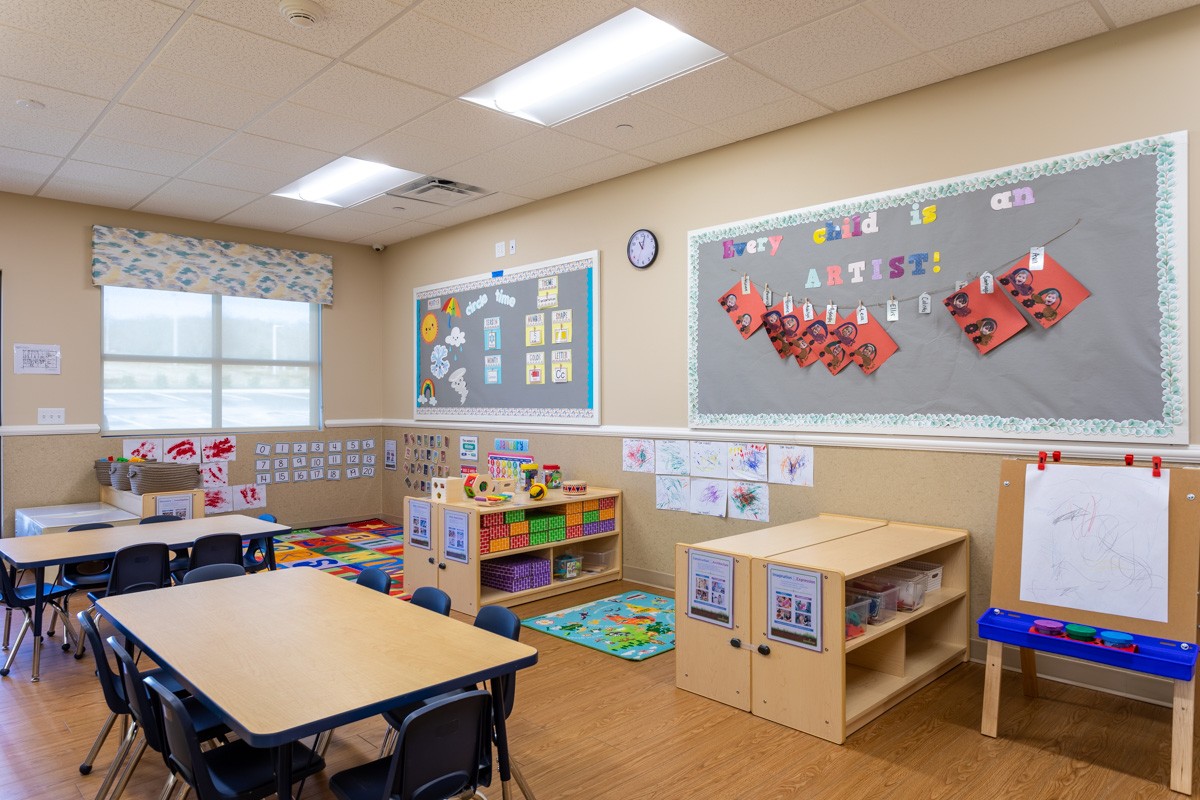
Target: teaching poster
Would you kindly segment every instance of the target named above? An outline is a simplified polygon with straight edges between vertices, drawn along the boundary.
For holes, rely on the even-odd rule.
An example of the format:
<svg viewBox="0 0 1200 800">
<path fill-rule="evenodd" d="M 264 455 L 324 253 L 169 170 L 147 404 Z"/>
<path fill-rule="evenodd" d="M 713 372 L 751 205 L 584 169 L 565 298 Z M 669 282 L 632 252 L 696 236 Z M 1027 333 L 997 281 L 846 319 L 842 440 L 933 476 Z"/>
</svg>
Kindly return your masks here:
<svg viewBox="0 0 1200 800">
<path fill-rule="evenodd" d="M 733 597 L 732 592 L 734 560 L 733 556 L 694 550 L 689 550 L 688 565 L 688 578 L 689 594 L 687 616 L 729 628 L 733 628 Z"/>
<path fill-rule="evenodd" d="M 454 511 L 448 509 L 443 512 L 443 542 L 444 560 L 462 563 L 469 563 L 469 517 L 468 512 Z"/>
<path fill-rule="evenodd" d="M 691 231 L 689 235 L 689 426 L 696 427 L 1124 441 L 1187 442 L 1187 134 L 1173 133 Z M 790 315 L 814 357 L 781 358 L 771 333 L 784 331 Z M 790 297 L 793 305 L 763 310 L 761 328 L 730 324 L 743 307 L 761 306 L 768 287 L 774 298 Z"/>
<path fill-rule="evenodd" d="M 407 528 L 407 544 L 422 549 L 431 549 L 431 506 L 429 502 L 412 499 L 409 503 L 409 518 Z"/>
<path fill-rule="evenodd" d="M 821 574 L 818 572 L 769 564 L 767 585 L 768 591 L 768 637 L 781 642 L 817 651 L 822 650 L 821 609 Z"/>
</svg>

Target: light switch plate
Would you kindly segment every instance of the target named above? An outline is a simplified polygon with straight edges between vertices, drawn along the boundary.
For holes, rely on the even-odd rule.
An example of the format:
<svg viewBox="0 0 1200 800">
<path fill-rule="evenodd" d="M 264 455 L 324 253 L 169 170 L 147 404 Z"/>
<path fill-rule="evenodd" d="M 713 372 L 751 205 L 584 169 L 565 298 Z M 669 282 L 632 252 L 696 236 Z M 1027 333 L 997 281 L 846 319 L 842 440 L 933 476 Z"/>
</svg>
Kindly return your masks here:
<svg viewBox="0 0 1200 800">
<path fill-rule="evenodd" d="M 65 423 L 65 408 L 38 408 L 38 424 L 52 425 L 56 424 L 60 425 Z"/>
<path fill-rule="evenodd" d="M 505 254 L 505 245 L 503 241 L 495 242 L 495 258 L 502 258 Z"/>
<path fill-rule="evenodd" d="M 516 253 L 516 240 L 512 238 L 509 242 L 509 254 L 511 255 Z"/>
</svg>

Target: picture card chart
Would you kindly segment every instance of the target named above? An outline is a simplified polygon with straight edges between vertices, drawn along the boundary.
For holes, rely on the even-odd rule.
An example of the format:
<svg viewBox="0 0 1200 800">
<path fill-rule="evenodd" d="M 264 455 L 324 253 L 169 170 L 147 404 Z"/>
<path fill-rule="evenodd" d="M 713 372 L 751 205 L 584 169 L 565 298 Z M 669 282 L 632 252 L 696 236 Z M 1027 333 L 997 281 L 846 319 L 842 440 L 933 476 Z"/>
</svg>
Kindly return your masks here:
<svg viewBox="0 0 1200 800">
<path fill-rule="evenodd" d="M 687 610 L 688 616 L 728 628 L 732 628 L 734 624 L 732 595 L 734 567 L 734 556 L 691 549 L 688 553 L 688 576 L 689 596 Z"/>
<path fill-rule="evenodd" d="M 593 251 L 414 288 L 416 382 L 414 420 L 467 420 L 599 425 L 600 421 L 599 329 L 599 251 Z"/>
<path fill-rule="evenodd" d="M 1020 600 L 1079 610 L 1160 622 L 1168 620 L 1168 508 L 1171 470 L 1162 469 L 1158 478 L 1149 467 L 1049 465 L 1041 471 L 1033 463 L 1026 467 Z"/>
<path fill-rule="evenodd" d="M 768 614 L 768 637 L 777 641 L 817 651 L 822 650 L 821 609 L 821 576 L 819 572 L 767 564 Z"/>
<path fill-rule="evenodd" d="M 397 453 L 404 458 L 400 470 L 404 475 L 405 486 L 423 494 L 431 492 L 433 478 L 447 477 L 451 474 L 448 459 L 451 438 L 448 433 L 404 433 L 402 443 L 403 451 Z M 347 460 L 347 465 L 358 466 L 364 457 L 357 453 L 346 453 L 344 458 L 348 459 L 353 455 L 355 459 L 353 464 Z M 342 462 L 342 453 L 337 453 L 336 459 L 339 466 Z M 336 458 L 332 454 L 329 459 Z M 373 456 L 370 464 L 374 464 Z"/>
<path fill-rule="evenodd" d="M 1065 155 L 1047 153 L 1039 160 L 1007 167 L 978 163 L 979 172 L 903 188 L 871 187 L 873 193 L 688 232 L 688 427 L 939 436 L 1038 438 L 1115 442 L 1187 443 L 1187 133 L 1182 131 Z M 781 358 L 778 346 L 789 313 L 798 318 L 812 355 Z M 760 328 L 737 320 L 744 301 L 759 306 L 768 286 L 773 299 Z"/>
</svg>

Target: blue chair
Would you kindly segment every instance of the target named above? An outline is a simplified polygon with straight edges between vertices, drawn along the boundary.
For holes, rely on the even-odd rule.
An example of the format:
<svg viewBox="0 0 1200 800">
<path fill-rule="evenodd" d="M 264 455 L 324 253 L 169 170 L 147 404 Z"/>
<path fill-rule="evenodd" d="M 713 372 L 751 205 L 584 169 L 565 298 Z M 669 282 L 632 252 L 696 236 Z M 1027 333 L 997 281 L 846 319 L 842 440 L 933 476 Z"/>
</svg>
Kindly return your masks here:
<svg viewBox="0 0 1200 800">
<path fill-rule="evenodd" d="M 221 564 L 242 565 L 242 549 L 241 536 L 236 533 L 214 533 L 197 538 L 193 543 L 186 568 L 178 571 L 172 569 L 172 574 L 177 582 L 182 582 L 185 575 L 198 568 L 211 565 Z"/>
<path fill-rule="evenodd" d="M 92 591 L 102 589 L 107 585 L 112 563 L 111 559 L 105 559 L 64 565 L 61 574 L 61 583 L 83 591 Z M 97 522 L 83 524 L 71 527 L 67 532 L 73 532 L 112 528 L 110 523 Z"/>
<path fill-rule="evenodd" d="M 243 558 L 243 565 L 247 572 L 253 573 L 266 569 L 270 566 L 268 561 L 266 540 L 260 538 L 251 540 L 247 545 Z M 274 514 L 266 513 L 259 515 L 259 519 L 272 523 L 278 523 L 277 519 Z"/>
<path fill-rule="evenodd" d="M 14 609 L 23 613 L 24 619 L 16 640 L 0 672 L 0 677 L 8 676 L 25 635 L 32 628 L 37 587 L 33 584 L 15 585 L 16 571 L 8 569 L 0 562 L 0 597 L 6 609 L 6 622 L 3 649 L 8 651 L 8 618 Z M 73 636 L 63 604 L 74 589 L 71 587 L 42 583 L 43 601 L 53 614 L 61 619 L 67 641 L 62 645 L 63 650 L 71 649 Z M 31 680 L 38 683 L 40 667 L 39 650 L 35 648 Z"/>
<path fill-rule="evenodd" d="M 102 596 L 114 596 L 166 587 L 171 585 L 168 547 L 163 543 L 151 542 L 128 546 L 117 551 L 114 556 L 108 584 L 102 592 L 88 592 L 91 605 L 86 613 L 94 614 L 96 601 Z M 82 658 L 85 651 L 85 644 L 81 636 L 76 651 L 76 658 Z"/>
<path fill-rule="evenodd" d="M 220 563 L 206 565 L 187 571 L 181 583 L 185 585 L 245 575 L 247 571 L 239 564 Z"/>
<path fill-rule="evenodd" d="M 390 596 L 391 579 L 390 575 L 383 570 L 377 567 L 369 567 L 362 570 L 357 577 L 356 584 L 382 593 Z"/>
<path fill-rule="evenodd" d="M 432 700 L 408 716 L 400 729 L 398 744 L 392 755 L 334 774 L 330 780 L 330 787 L 339 800 L 442 800 L 472 792 L 479 798 L 478 787 L 490 784 L 491 774 L 490 743 L 491 697 L 487 691 L 475 690 Z"/>
<path fill-rule="evenodd" d="M 275 794 L 274 756 L 271 750 L 255 748 L 238 739 L 205 751 L 200 750 L 200 739 L 190 708 L 157 679 L 150 676 L 144 684 L 156 701 L 166 745 L 166 756 L 170 770 L 188 784 L 200 800 L 258 800 Z M 294 742 L 291 746 L 292 775 L 297 781 L 324 769 L 324 760 L 312 750 Z"/>
<path fill-rule="evenodd" d="M 186 547 L 181 549 L 171 551 L 170 568 L 171 573 L 185 571 L 188 567 L 189 551 Z M 143 518 L 139 521 L 139 525 L 179 521 L 180 517 L 167 514 L 160 514 Z"/>
<path fill-rule="evenodd" d="M 446 592 L 436 587 L 426 586 L 416 588 L 409 601 L 414 605 L 447 617 L 451 610 L 451 598 Z M 385 756 L 394 747 L 397 734 L 405 718 L 415 710 L 422 706 L 421 701 L 385 711 L 383 715 L 389 726 L 381 743 L 380 757 Z"/>
<path fill-rule="evenodd" d="M 446 592 L 436 587 L 427 586 L 417 588 L 412 594 L 410 602 L 414 605 L 434 612 L 447 617 L 451 609 L 451 598 Z"/>
</svg>

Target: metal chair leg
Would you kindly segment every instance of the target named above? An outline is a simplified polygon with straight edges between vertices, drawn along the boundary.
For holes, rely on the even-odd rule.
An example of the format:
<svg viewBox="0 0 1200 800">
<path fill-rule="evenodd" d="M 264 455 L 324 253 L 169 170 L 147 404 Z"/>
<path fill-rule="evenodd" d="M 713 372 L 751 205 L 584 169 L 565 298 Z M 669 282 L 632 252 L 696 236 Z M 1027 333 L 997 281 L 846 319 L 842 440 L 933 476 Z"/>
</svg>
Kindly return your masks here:
<svg viewBox="0 0 1200 800">
<path fill-rule="evenodd" d="M 91 773 L 93 763 L 110 732 L 119 715 L 110 711 L 86 757 L 79 767 L 80 773 L 85 775 Z"/>
<path fill-rule="evenodd" d="M 387 757 L 394 749 L 396 745 L 396 740 L 398 733 L 395 728 L 389 725 L 386 730 L 381 744 L 379 758 Z"/>
<path fill-rule="evenodd" d="M 130 720 L 124 737 L 106 773 L 97 793 L 95 800 L 103 800 L 107 794 L 128 755 L 138 731 L 137 723 Z"/>
<path fill-rule="evenodd" d="M 108 800 L 119 800 L 123 793 L 134 771 L 138 765 L 148 746 L 147 740 L 144 736 L 140 738 L 136 749 L 125 765 Z M 97 800 L 101 800 L 98 796 Z"/>
<path fill-rule="evenodd" d="M 175 788 L 178 780 L 178 776 L 175 772 L 171 772 L 166 782 L 160 795 L 159 800 L 169 800 L 169 799 Z"/>
<path fill-rule="evenodd" d="M 11 649 L 3 667 L 0 670 L 0 677 L 4 677 L 8 676 L 18 653 L 21 644 L 25 635 L 32 627 L 32 619 L 27 611 L 21 627 L 19 630 L 15 644 Z"/>
<path fill-rule="evenodd" d="M 5 617 L 2 646 L 0 646 L 0 650 L 7 652 L 9 650 L 12 609 L 6 607 L 5 612 Z"/>
</svg>

